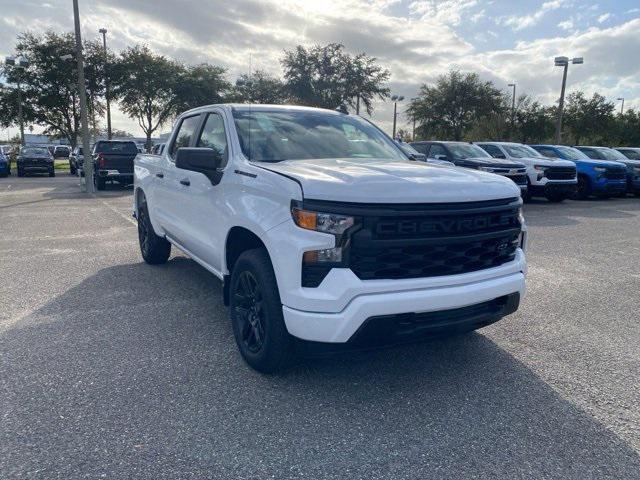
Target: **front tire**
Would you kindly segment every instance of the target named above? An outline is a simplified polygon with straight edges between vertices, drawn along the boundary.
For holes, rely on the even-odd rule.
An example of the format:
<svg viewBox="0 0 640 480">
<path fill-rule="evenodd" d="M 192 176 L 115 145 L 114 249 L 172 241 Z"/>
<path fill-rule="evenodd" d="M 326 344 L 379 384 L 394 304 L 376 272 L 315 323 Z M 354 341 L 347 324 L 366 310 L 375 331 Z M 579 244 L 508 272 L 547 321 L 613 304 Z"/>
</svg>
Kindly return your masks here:
<svg viewBox="0 0 640 480">
<path fill-rule="evenodd" d="M 171 253 L 171 244 L 164 238 L 157 235 L 154 230 L 150 220 L 146 202 L 143 201 L 139 207 L 137 215 L 138 223 L 138 231 L 139 243 L 142 256 L 146 263 L 153 265 L 162 264 L 166 263 Z"/>
<path fill-rule="evenodd" d="M 49 173 L 49 177 L 55 177 L 55 172 L 54 170 L 50 170 Z"/>
<path fill-rule="evenodd" d="M 230 289 L 230 313 L 235 340 L 243 358 L 255 370 L 265 373 L 274 373 L 290 365 L 294 355 L 294 340 L 286 328 L 276 279 L 270 259 L 264 247 L 244 252 L 237 261 L 232 271 Z"/>
<path fill-rule="evenodd" d="M 587 177 L 581 175 L 578 177 L 578 181 L 577 190 L 575 195 L 575 199 L 584 200 L 588 198 L 591 194 L 591 188 L 589 180 Z"/>
<path fill-rule="evenodd" d="M 549 203 L 559 203 L 563 202 L 566 198 L 567 197 L 563 194 L 547 194 L 546 197 Z"/>
</svg>

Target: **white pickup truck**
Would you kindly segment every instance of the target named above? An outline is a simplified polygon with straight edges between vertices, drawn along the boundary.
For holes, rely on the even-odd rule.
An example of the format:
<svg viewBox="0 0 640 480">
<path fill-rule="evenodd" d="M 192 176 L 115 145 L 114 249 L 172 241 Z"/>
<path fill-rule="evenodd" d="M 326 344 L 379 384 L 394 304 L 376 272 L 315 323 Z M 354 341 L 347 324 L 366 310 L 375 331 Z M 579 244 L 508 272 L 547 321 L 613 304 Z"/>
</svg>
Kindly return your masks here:
<svg viewBox="0 0 640 480">
<path fill-rule="evenodd" d="M 416 340 L 433 335 L 471 331 L 494 322 L 515 311 L 525 290 L 525 231 L 519 188 L 510 180 L 494 174 L 410 161 L 387 135 L 363 118 L 328 110 L 303 107 L 256 105 L 212 105 L 191 110 L 179 116 L 162 155 L 139 154 L 135 161 L 133 214 L 138 220 L 141 255 L 150 265 L 167 262 L 172 244 L 222 280 L 236 342 L 244 359 L 258 371 L 275 372 L 294 358 L 300 345 L 362 347 Z"/>
</svg>

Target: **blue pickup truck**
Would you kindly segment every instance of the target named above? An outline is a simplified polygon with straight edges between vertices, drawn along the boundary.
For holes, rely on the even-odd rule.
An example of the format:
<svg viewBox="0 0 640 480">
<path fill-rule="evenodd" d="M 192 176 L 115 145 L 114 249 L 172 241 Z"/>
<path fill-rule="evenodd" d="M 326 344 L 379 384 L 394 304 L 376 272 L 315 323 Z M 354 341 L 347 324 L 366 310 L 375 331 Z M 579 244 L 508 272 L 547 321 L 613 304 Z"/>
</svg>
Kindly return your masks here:
<svg viewBox="0 0 640 480">
<path fill-rule="evenodd" d="M 596 159 L 616 161 L 625 165 L 627 170 L 627 192 L 640 196 L 640 160 L 629 158 L 616 149 L 594 146 L 576 146 L 575 148 L 582 152 L 592 159 Z"/>
<path fill-rule="evenodd" d="M 545 156 L 553 158 L 558 158 L 572 161 L 576 164 L 578 176 L 578 187 L 576 198 L 585 199 L 593 195 L 598 197 L 605 198 L 625 194 L 627 187 L 627 167 L 622 163 L 614 161 L 591 159 L 584 153 L 574 148 L 560 145 L 532 145 L 530 146 Z"/>
</svg>

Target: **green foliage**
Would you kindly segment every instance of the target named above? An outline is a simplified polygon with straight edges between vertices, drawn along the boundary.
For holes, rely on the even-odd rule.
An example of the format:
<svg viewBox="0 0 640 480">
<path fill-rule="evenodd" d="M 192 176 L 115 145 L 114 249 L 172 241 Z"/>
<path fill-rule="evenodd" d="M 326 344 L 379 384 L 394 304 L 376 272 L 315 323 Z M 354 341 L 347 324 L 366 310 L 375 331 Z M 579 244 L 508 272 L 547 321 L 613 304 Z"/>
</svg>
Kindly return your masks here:
<svg viewBox="0 0 640 480">
<path fill-rule="evenodd" d="M 343 44 L 331 43 L 325 46 L 316 45 L 308 49 L 300 45 L 293 50 L 286 51 L 281 63 L 284 70 L 285 89 L 293 101 L 305 105 L 324 108 L 334 109 L 341 105 L 355 107 L 361 101 L 370 115 L 373 109 L 373 100 L 388 98 L 390 89 L 385 85 L 390 76 L 389 72 L 376 64 L 376 59 L 367 56 L 363 53 L 353 56 L 345 52 Z"/>
<path fill-rule="evenodd" d="M 575 144 L 580 144 L 587 139 L 589 143 L 602 144 L 606 141 L 613 126 L 615 105 L 607 100 L 601 95 L 596 93 L 589 99 L 585 96 L 583 92 L 575 92 L 568 95 L 564 113 L 563 124 L 570 128 Z"/>
<path fill-rule="evenodd" d="M 175 86 L 179 112 L 206 105 L 221 103 L 225 101 L 229 97 L 232 87 L 230 83 L 226 78 L 226 69 L 220 67 L 204 63 L 198 65 L 184 68 L 180 67 L 178 74 L 178 78 Z"/>
<path fill-rule="evenodd" d="M 23 97 L 23 113 L 26 124 L 37 124 L 45 127 L 44 133 L 65 138 L 74 146 L 80 129 L 80 105 L 77 87 L 76 60 L 62 60 L 61 57 L 75 53 L 75 40 L 72 33 L 59 34 L 51 31 L 41 35 L 26 33 L 19 35 L 15 50 L 17 55 L 28 57 L 31 66 L 25 69 L 3 66 L 2 73 L 13 86 L 20 83 Z M 105 109 L 102 100 L 104 89 L 102 69 L 104 59 L 102 46 L 96 42 L 84 42 L 85 73 L 89 115 L 93 117 L 101 115 Z M 17 124 L 17 91 L 4 89 L 0 95 L 1 103 L 5 104 L 0 110 L 0 124 L 7 126 Z"/>
<path fill-rule="evenodd" d="M 287 98 L 283 82 L 278 78 L 270 75 L 263 71 L 258 70 L 249 75 L 244 73 L 236 80 L 233 97 L 236 102 L 243 103 L 272 104 L 282 104 L 286 102 Z"/>
<path fill-rule="evenodd" d="M 429 133 L 433 135 L 460 140 L 467 131 L 484 118 L 492 114 L 505 114 L 505 108 L 503 94 L 490 82 L 481 80 L 476 73 L 462 73 L 456 70 L 451 70 L 448 74 L 438 77 L 434 86 L 423 84 L 420 89 L 417 97 L 411 100 L 407 113 L 419 123 L 422 134 Z"/>
<path fill-rule="evenodd" d="M 184 102 L 177 94 L 179 80 L 184 74 L 184 68 L 179 64 L 161 55 L 154 54 L 148 47 L 139 45 L 122 51 L 118 60 L 113 67 L 112 83 L 114 96 L 119 100 L 120 108 L 128 115 L 136 120 L 147 137 L 147 148 L 151 148 L 151 137 L 153 133 L 179 111 Z"/>
<path fill-rule="evenodd" d="M 514 135 L 514 139 L 522 143 L 544 142 L 551 139 L 554 131 L 554 119 L 553 110 L 547 107 L 542 106 L 539 102 L 532 100 L 528 95 L 523 95 L 518 100 L 515 116 Z"/>
</svg>

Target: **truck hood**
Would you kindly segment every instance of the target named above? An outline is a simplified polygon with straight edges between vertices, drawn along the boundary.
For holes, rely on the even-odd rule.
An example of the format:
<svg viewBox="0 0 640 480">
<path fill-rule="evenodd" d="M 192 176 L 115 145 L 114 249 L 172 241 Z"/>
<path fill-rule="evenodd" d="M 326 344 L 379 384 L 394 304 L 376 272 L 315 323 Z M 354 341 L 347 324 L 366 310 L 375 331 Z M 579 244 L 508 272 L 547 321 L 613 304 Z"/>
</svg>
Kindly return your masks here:
<svg viewBox="0 0 640 480">
<path fill-rule="evenodd" d="M 557 158 L 539 157 L 527 157 L 518 159 L 515 161 L 523 161 L 530 162 L 537 165 L 546 166 L 571 167 L 574 167 L 575 165 L 574 161 L 565 160 Z"/>
<path fill-rule="evenodd" d="M 324 200 L 365 203 L 436 203 L 478 201 L 520 196 L 520 189 L 510 180 L 498 175 L 461 168 L 436 165 L 412 161 L 377 159 L 339 159 L 289 160 L 275 163 L 259 162 L 253 163 L 263 168 L 291 178 L 301 184 L 304 198 Z"/>
<path fill-rule="evenodd" d="M 472 163 L 476 164 L 480 166 L 486 166 L 506 168 L 512 169 L 515 168 L 525 168 L 525 165 L 521 163 L 506 159 L 498 159 L 491 157 L 472 157 L 464 159 L 465 162 Z"/>
</svg>

